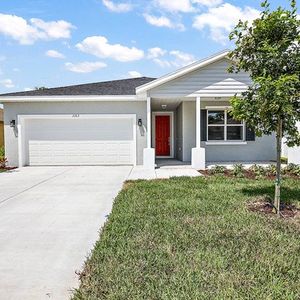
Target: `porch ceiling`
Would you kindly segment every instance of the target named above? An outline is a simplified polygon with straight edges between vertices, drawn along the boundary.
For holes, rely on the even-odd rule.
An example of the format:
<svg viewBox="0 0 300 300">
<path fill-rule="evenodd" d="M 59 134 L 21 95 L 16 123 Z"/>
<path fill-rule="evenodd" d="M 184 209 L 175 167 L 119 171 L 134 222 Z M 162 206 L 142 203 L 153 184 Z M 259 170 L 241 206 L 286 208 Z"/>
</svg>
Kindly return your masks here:
<svg viewBox="0 0 300 300">
<path fill-rule="evenodd" d="M 176 110 L 177 106 L 184 100 L 181 99 L 152 99 L 151 104 L 152 111 L 162 111 L 162 105 L 167 105 L 166 109 L 163 109 L 167 111 L 172 111 Z M 191 101 L 193 101 L 193 99 L 188 100 Z"/>
</svg>

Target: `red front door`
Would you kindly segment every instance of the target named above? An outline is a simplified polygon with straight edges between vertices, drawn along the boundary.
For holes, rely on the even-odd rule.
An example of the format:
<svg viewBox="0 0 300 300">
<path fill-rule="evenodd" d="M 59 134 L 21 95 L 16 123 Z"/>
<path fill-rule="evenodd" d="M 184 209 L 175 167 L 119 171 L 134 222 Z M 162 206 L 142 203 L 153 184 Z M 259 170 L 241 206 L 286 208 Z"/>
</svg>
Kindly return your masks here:
<svg viewBox="0 0 300 300">
<path fill-rule="evenodd" d="M 164 115 L 158 116 L 158 114 L 155 118 L 155 144 L 156 156 L 170 156 L 170 116 L 168 115 Z"/>
</svg>

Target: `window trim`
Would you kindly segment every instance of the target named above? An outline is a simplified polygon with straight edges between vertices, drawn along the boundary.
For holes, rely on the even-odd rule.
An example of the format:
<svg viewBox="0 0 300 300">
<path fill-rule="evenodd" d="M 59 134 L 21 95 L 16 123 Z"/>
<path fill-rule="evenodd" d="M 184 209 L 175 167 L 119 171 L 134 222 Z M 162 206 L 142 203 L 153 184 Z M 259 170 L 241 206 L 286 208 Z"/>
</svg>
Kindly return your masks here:
<svg viewBox="0 0 300 300">
<path fill-rule="evenodd" d="M 215 107 L 209 106 L 211 107 L 206 107 L 207 113 L 206 127 L 207 135 L 207 143 L 211 143 L 216 144 L 218 143 L 223 144 L 229 143 L 227 144 L 237 144 L 244 143 L 246 140 L 246 134 L 245 130 L 246 130 L 245 122 L 243 121 L 239 124 L 227 124 L 227 119 L 228 111 L 231 107 L 225 106 L 227 107 Z M 224 139 L 222 140 L 210 140 L 208 131 L 209 127 L 224 127 Z M 211 111 L 223 111 L 224 113 L 224 124 L 209 124 L 209 112 Z M 227 128 L 230 127 L 242 127 L 242 139 L 240 140 L 228 140 L 227 137 Z"/>
</svg>

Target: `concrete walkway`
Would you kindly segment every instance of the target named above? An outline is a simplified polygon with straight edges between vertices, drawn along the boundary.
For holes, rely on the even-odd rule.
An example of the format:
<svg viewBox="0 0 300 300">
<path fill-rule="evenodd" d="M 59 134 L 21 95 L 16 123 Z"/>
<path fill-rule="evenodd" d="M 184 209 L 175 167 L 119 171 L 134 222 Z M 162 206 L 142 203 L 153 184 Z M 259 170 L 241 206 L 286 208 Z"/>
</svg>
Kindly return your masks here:
<svg viewBox="0 0 300 300">
<path fill-rule="evenodd" d="M 197 177 L 202 175 L 191 167 L 190 163 L 186 163 L 173 159 L 160 159 L 156 161 L 156 170 L 148 170 L 141 166 L 135 166 L 132 170 L 127 180 L 137 180 L 142 179 L 146 180 L 157 179 L 167 179 L 173 177 Z"/>
<path fill-rule="evenodd" d="M 98 232 L 111 210 L 113 200 L 121 188 L 124 181 L 130 174 L 132 167 L 28 167 L 16 170 L 9 173 L 0 173 L 0 300 L 68 299 L 70 295 L 70 290 L 78 286 L 78 277 L 74 272 L 81 269 L 84 261 L 98 237 Z"/>
</svg>

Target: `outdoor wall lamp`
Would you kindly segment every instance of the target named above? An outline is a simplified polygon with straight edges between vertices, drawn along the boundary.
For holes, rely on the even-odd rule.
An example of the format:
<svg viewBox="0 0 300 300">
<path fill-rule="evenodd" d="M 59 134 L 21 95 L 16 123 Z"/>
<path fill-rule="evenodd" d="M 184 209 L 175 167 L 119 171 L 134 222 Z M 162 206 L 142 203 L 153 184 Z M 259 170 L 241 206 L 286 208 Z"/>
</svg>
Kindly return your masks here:
<svg viewBox="0 0 300 300">
<path fill-rule="evenodd" d="M 10 123 L 10 127 L 15 127 L 16 125 L 16 124 L 15 120 L 11 120 Z"/>
<path fill-rule="evenodd" d="M 142 123 L 142 119 L 138 119 L 138 125 L 140 128 L 143 124 Z"/>
</svg>

